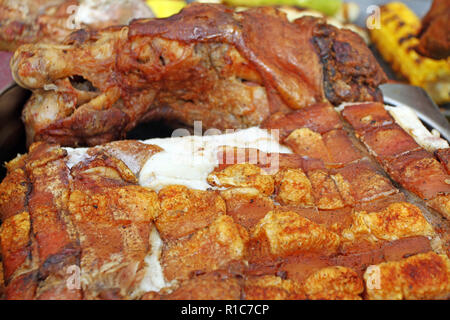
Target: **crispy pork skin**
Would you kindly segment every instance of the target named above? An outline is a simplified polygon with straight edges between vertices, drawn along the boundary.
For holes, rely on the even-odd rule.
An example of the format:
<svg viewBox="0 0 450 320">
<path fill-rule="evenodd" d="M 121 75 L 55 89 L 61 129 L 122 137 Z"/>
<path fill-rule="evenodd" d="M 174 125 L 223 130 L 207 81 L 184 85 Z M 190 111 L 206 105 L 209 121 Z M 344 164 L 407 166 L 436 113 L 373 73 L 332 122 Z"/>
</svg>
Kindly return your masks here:
<svg viewBox="0 0 450 320">
<path fill-rule="evenodd" d="M 424 299 L 439 298 L 443 299 L 448 298 L 450 282 L 449 278 L 450 274 L 450 263 L 449 258 L 445 255 L 439 255 L 432 253 L 421 254 L 396 262 L 388 262 L 377 265 L 372 269 L 364 274 L 365 281 L 368 285 L 367 295 L 369 299 L 404 299 L 408 300 L 415 299 L 419 297 Z"/>
<path fill-rule="evenodd" d="M 138 184 L 143 167 L 165 149 L 148 142 L 119 141 L 86 149 L 63 148 L 41 142 L 32 145 L 28 154 L 20 156 L 7 164 L 8 176 L 0 185 L 0 249 L 2 257 L 5 298 L 10 299 L 353 299 L 385 297 L 395 299 L 443 298 L 448 294 L 448 259 L 442 254 L 446 251 L 445 222 L 431 223 L 426 219 L 424 206 L 412 204 L 366 159 L 357 159 L 338 167 L 298 154 L 278 154 L 280 167 L 268 170 L 264 161 L 268 154 L 253 152 L 226 165 L 218 163 L 204 178 L 209 187 L 200 190 L 181 185 L 168 185 L 156 191 Z M 381 289 L 375 292 L 371 288 L 370 264 L 380 269 Z M 385 282 L 393 274 L 399 277 L 393 282 Z M 222 157 L 223 148 L 217 148 L 218 160 Z"/>
<path fill-rule="evenodd" d="M 278 144 L 265 129 L 254 128 L 227 135 L 114 142 L 90 148 L 66 148 L 42 142 L 33 143 L 29 151 L 6 164 L 8 175 L 0 185 L 0 250 L 2 258 L 5 297 L 9 299 L 364 299 L 416 299 L 447 298 L 450 293 L 448 274 L 450 240 L 448 174 L 445 168 L 447 150 L 427 151 L 378 104 L 359 103 L 338 109 L 349 123 L 342 122 L 337 111 L 326 103 L 308 107 L 312 112 L 295 111 L 285 115 L 277 114 L 265 124 L 270 128 L 284 128 L 282 138 L 291 148 Z M 198 163 L 180 151 L 194 141 L 196 145 L 195 154 L 203 156 Z M 178 164 L 187 170 L 175 170 Z M 238 140 L 252 141 L 251 146 Z"/>
</svg>

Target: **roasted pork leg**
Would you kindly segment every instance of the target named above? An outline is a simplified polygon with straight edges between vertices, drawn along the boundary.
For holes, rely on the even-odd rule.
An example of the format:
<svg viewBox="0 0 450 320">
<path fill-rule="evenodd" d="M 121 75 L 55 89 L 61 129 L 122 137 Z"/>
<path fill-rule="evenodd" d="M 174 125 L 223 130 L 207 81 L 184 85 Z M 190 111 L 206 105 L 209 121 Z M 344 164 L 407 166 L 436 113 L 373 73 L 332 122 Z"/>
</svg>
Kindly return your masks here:
<svg viewBox="0 0 450 320">
<path fill-rule="evenodd" d="M 329 101 L 334 104 L 346 101 L 378 101 L 382 98 L 377 86 L 387 79 L 362 39 L 352 31 L 338 29 L 317 18 L 306 17 L 290 23 L 284 13 L 272 8 L 258 8 L 239 13 L 220 5 L 192 4 L 179 14 L 166 19 L 135 20 L 128 26 L 111 28 L 98 31 L 79 30 L 68 37 L 64 45 L 25 45 L 17 50 L 11 64 L 15 80 L 22 86 L 32 90 L 33 95 L 23 111 L 23 119 L 27 128 L 28 142 L 43 140 L 64 145 L 94 145 L 121 138 L 139 123 L 153 119 L 162 119 L 192 126 L 195 120 L 202 120 L 204 128 L 243 128 L 257 125 L 274 112 L 286 112 L 303 108 L 313 103 Z"/>
</svg>

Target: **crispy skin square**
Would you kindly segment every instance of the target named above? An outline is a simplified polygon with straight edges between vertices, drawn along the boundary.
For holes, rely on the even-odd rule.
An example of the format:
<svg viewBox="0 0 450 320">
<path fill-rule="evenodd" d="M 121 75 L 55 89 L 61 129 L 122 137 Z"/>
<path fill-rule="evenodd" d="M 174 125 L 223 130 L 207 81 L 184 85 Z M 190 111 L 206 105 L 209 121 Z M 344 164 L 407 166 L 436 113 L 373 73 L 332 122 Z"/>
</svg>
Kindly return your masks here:
<svg viewBox="0 0 450 320">
<path fill-rule="evenodd" d="M 440 161 L 445 167 L 446 170 L 449 175 L 450 173 L 450 148 L 445 148 L 447 149 L 440 149 L 435 152 L 436 155 Z"/>
<path fill-rule="evenodd" d="M 173 185 L 163 188 L 159 193 L 159 197 L 161 208 L 161 213 L 155 221 L 156 226 L 163 240 L 174 240 L 190 234 L 207 226 L 213 222 L 218 216 L 226 213 L 226 205 L 224 200 L 214 191 L 209 191 L 191 190 L 184 186 Z"/>
<path fill-rule="evenodd" d="M 349 122 L 352 127 L 358 132 L 356 133 L 387 125 L 394 123 L 394 120 L 385 109 L 383 103 L 365 103 L 363 104 L 358 104 L 354 105 L 346 106 L 342 112 L 344 119 Z"/>
<path fill-rule="evenodd" d="M 313 192 L 311 183 L 305 173 L 300 169 L 285 169 L 277 173 L 275 177 L 276 191 L 277 195 L 275 199 L 281 203 L 281 204 L 292 205 L 307 207 L 313 206 L 314 204 Z"/>
<path fill-rule="evenodd" d="M 343 127 L 338 114 L 330 104 L 326 103 L 320 103 L 286 114 L 278 113 L 274 114 L 263 123 L 262 127 L 270 129 L 277 129 L 281 130 L 280 135 L 283 138 L 287 137 L 291 132 L 299 128 L 307 128 L 320 133 L 324 133 L 334 129 L 339 129 Z"/>
<path fill-rule="evenodd" d="M 351 227 L 343 231 L 343 238 L 352 241 L 356 241 L 362 237 L 371 241 L 377 241 L 381 240 L 388 241 L 392 241 L 407 237 L 420 236 L 432 237 L 435 233 L 432 227 L 427 221 L 418 207 L 406 202 L 394 203 L 383 210 L 378 212 L 356 212 Z"/>
<path fill-rule="evenodd" d="M 302 300 L 307 299 L 300 284 L 288 279 L 283 279 L 277 276 L 265 275 L 267 276 L 255 277 L 251 277 L 245 280 L 243 291 L 243 298 L 247 300 Z"/>
<path fill-rule="evenodd" d="M 292 211 L 271 211 L 256 225 L 251 234 L 251 241 L 260 251 L 263 254 L 275 256 L 286 256 L 303 252 L 320 252 L 325 255 L 335 252 L 339 246 L 340 240 L 338 235 L 329 231 L 323 226 L 316 224 Z"/>
<path fill-rule="evenodd" d="M 332 130 L 328 132 L 323 135 L 323 140 L 327 149 L 330 159 L 328 165 L 335 167 L 340 167 L 348 163 L 361 159 L 363 156 L 362 152 L 358 149 L 356 147 L 351 140 L 346 132 L 341 129 L 336 130 Z"/>
<path fill-rule="evenodd" d="M 392 124 L 392 125 L 380 127 L 373 130 L 361 134 L 361 139 L 373 154 L 382 161 L 399 156 L 406 152 L 411 151 L 418 150 L 420 147 L 410 135 L 404 131 L 401 127 L 396 124 Z"/>
<path fill-rule="evenodd" d="M 222 191 L 220 193 L 226 204 L 226 210 L 227 214 L 233 217 L 234 221 L 240 224 L 248 230 L 252 227 L 270 211 L 274 209 L 274 204 L 271 198 L 262 194 L 256 188 L 233 188 Z"/>
<path fill-rule="evenodd" d="M 336 170 L 332 177 L 336 184 L 342 197 L 347 205 L 353 205 L 362 201 L 369 201 L 390 195 L 398 192 L 398 191 L 387 178 L 378 173 L 367 160 L 363 160 L 356 163 L 352 163 L 342 168 Z"/>
<path fill-rule="evenodd" d="M 367 297 L 372 300 L 379 299 L 399 300 L 422 299 L 447 298 L 450 293 L 450 262 L 447 256 L 443 255 L 438 255 L 433 252 L 423 254 L 419 254 L 396 262 L 388 262 L 377 265 L 373 268 L 367 270 L 364 275 L 366 283 Z"/>
<path fill-rule="evenodd" d="M 248 235 L 245 229 L 234 222 L 230 216 L 222 215 L 217 218 L 210 226 L 197 232 L 187 239 L 180 240 L 176 243 L 165 248 L 162 253 L 161 262 L 165 276 L 168 281 L 175 279 L 188 279 L 192 273 L 197 271 L 210 272 L 223 268 L 232 261 L 241 260 L 245 257 L 248 239 Z"/>
<path fill-rule="evenodd" d="M 143 187 L 132 185 L 104 188 L 105 193 L 91 193 L 86 190 L 73 190 L 70 196 L 68 207 L 74 219 L 81 222 L 93 222 L 101 224 L 120 224 L 127 225 L 135 223 L 148 223 L 154 220 L 160 213 L 160 207 L 157 194 L 153 191 Z"/>
<path fill-rule="evenodd" d="M 315 170 L 309 172 L 307 174 L 312 186 L 313 194 L 317 208 L 326 210 L 338 209 L 344 207 L 344 203 L 335 184 L 335 183 L 329 175 L 325 170 Z"/>
<path fill-rule="evenodd" d="M 222 170 L 213 172 L 209 174 L 207 180 L 210 185 L 221 187 L 252 187 L 257 189 L 262 193 L 268 195 L 272 194 L 274 191 L 274 181 L 272 176 L 267 174 L 260 168 L 253 164 L 244 163 L 240 164 L 236 164 L 229 166 Z"/>
<path fill-rule="evenodd" d="M 306 279 L 303 287 L 308 299 L 315 300 L 361 300 L 361 295 L 364 289 L 363 281 L 353 269 L 340 266 L 334 266 L 321 269 L 317 271 Z"/>
<path fill-rule="evenodd" d="M 326 163 L 330 162 L 330 156 L 321 135 L 307 128 L 301 128 L 293 131 L 283 142 L 288 146 L 297 154 L 311 158 L 320 159 Z"/>
<path fill-rule="evenodd" d="M 420 197 L 425 200 L 434 198 L 439 194 L 445 194 L 450 192 L 450 177 L 446 172 L 441 164 L 429 153 L 424 150 L 418 150 L 401 156 L 385 164 L 387 170 L 392 177 L 406 188 Z"/>
</svg>

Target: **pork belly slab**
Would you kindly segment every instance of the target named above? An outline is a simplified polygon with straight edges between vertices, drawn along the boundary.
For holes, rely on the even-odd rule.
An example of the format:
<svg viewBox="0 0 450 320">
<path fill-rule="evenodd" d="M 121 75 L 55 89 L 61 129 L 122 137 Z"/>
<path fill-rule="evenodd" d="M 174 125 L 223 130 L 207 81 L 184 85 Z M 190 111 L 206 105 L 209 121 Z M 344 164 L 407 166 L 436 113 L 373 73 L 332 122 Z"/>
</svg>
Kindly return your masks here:
<svg viewBox="0 0 450 320">
<path fill-rule="evenodd" d="M 446 299 L 450 295 L 449 222 L 443 217 L 447 192 L 442 186 L 441 172 L 419 166 L 414 180 L 427 182 L 410 184 L 403 172 L 409 162 L 401 159 L 419 153 L 410 160 L 432 159 L 441 167 L 438 160 L 412 143 L 379 149 L 387 152 L 379 156 L 371 146 L 373 140 L 364 138 L 368 132 L 396 124 L 392 119 L 377 127 L 370 121 L 353 132 L 330 105 L 324 109 L 322 105 L 315 110 L 335 115 L 337 120 L 319 128 L 314 123 L 321 112 L 302 115 L 303 127 L 284 127 L 283 146 L 268 129 L 252 128 L 224 135 L 200 137 L 196 136 L 140 141 L 118 141 L 91 148 L 67 148 L 41 142 L 33 144 L 28 153 L 7 163 L 8 175 L 0 185 L 0 245 L 3 266 L 4 294 L 7 299 L 431 299 Z M 356 105 L 341 112 L 350 123 L 361 123 L 362 109 Z M 316 137 L 309 149 L 295 132 L 304 129 Z M 270 122 L 271 129 L 277 128 L 277 122 L 299 123 L 295 116 L 283 116 Z M 378 139 L 379 144 L 390 143 L 390 139 Z M 341 156 L 334 150 L 338 148 L 344 152 Z M 359 116 L 349 116 L 357 109 Z M 385 162 L 386 157 L 397 161 Z M 400 155 L 390 151 L 399 149 Z M 318 158 L 312 158 L 311 149 Z"/>
<path fill-rule="evenodd" d="M 382 101 L 378 85 L 386 81 L 386 77 L 362 38 L 348 30 L 338 29 L 317 18 L 305 17 L 290 23 L 284 13 L 271 7 L 253 9 L 237 13 L 232 9 L 221 5 L 191 4 L 179 14 L 166 19 L 144 19 L 133 21 L 130 25 L 99 30 L 81 30 L 70 35 L 63 44 L 54 45 L 44 44 L 24 45 L 17 50 L 10 64 L 17 84 L 34 91 L 23 113 L 29 143 L 42 140 L 68 146 L 94 145 L 124 138 L 125 134 L 141 122 L 157 119 L 193 126 L 194 121 L 202 121 L 204 128 L 233 129 L 257 126 L 270 115 L 277 112 L 285 113 L 303 108 L 315 103 L 330 102 L 336 105 L 344 101 Z"/>
</svg>

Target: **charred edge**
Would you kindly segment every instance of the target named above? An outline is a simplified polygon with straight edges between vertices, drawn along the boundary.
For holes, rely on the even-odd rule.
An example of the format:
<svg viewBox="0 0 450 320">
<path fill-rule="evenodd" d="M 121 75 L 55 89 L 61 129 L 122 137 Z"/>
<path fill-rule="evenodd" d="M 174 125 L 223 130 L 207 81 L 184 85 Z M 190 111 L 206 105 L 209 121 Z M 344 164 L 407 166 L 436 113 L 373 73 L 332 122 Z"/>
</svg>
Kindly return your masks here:
<svg viewBox="0 0 450 320">
<path fill-rule="evenodd" d="M 337 40 L 337 31 L 334 27 L 324 24 L 320 24 L 315 27 L 316 28 L 310 41 L 319 57 L 322 67 L 324 82 L 324 92 L 327 99 L 334 105 L 338 105 L 343 102 L 362 101 L 362 100 L 373 101 L 382 101 L 382 94 L 378 86 L 377 80 L 374 81 L 368 80 L 367 75 L 374 72 L 373 70 L 365 70 L 367 66 L 352 65 L 351 62 L 359 53 L 353 49 L 349 43 Z"/>
</svg>

